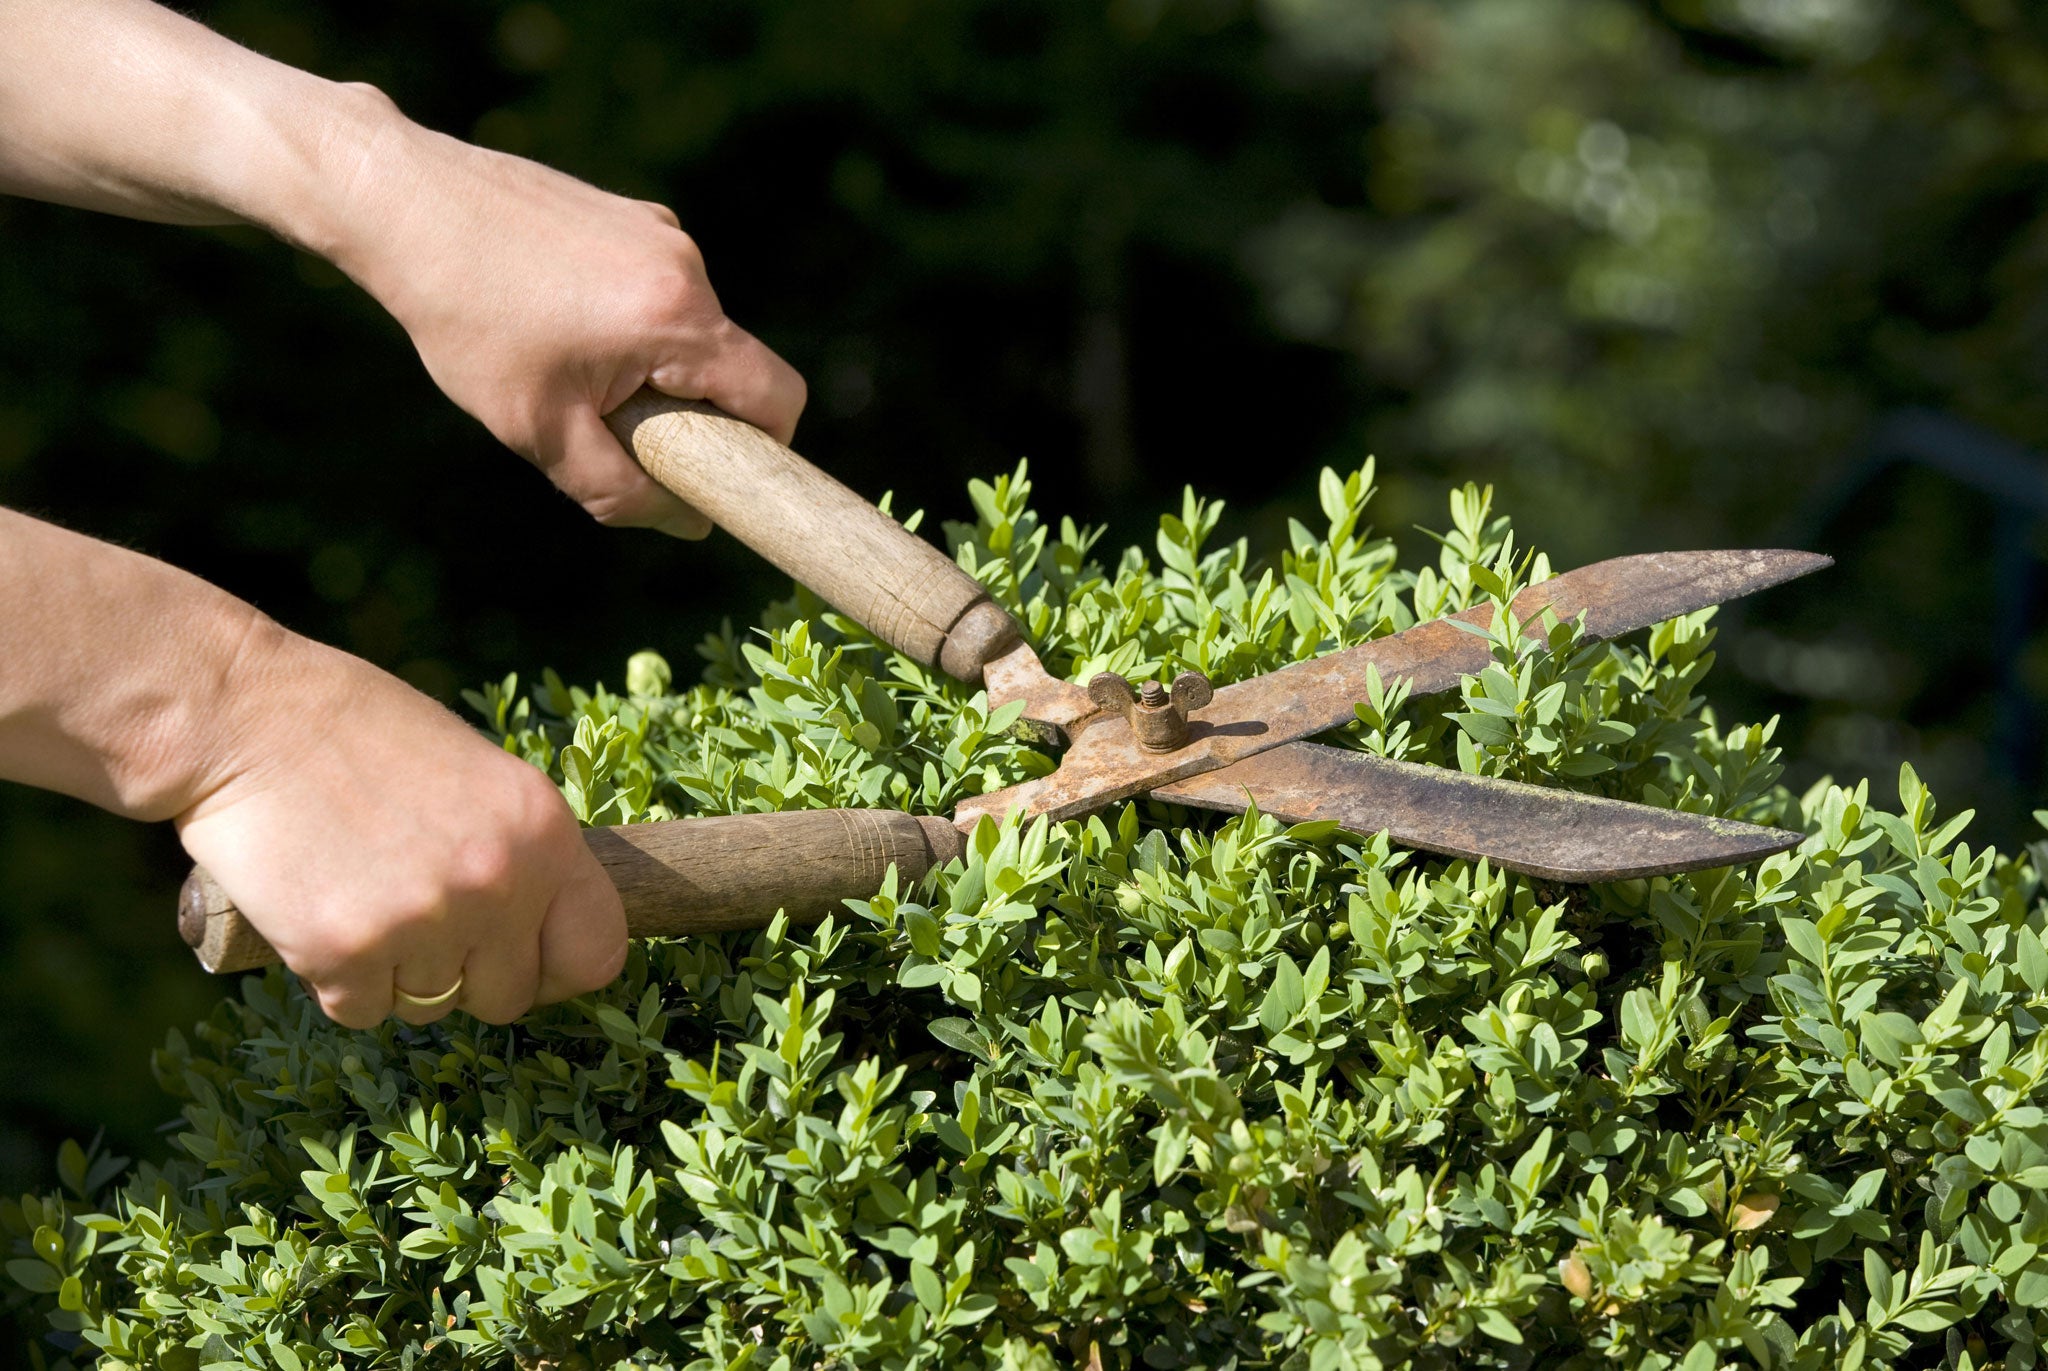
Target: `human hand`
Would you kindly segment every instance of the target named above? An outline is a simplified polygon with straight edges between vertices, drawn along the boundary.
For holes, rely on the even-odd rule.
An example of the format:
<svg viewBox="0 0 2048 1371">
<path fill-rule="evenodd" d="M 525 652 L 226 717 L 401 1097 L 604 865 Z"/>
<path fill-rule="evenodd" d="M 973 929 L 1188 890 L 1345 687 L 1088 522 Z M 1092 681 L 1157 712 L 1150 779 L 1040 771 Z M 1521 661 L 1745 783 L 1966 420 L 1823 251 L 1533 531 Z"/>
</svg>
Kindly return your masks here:
<svg viewBox="0 0 2048 1371">
<path fill-rule="evenodd" d="M 703 516 L 655 483 L 623 449 L 601 419 L 644 385 L 676 398 L 705 400 L 788 443 L 805 402 L 805 382 L 786 362 L 724 315 L 696 247 L 666 207 L 619 197 L 525 159 L 477 148 L 409 124 L 393 110 L 344 186 L 343 208 L 321 249 L 366 287 L 405 326 L 433 379 L 454 401 L 537 466 L 601 523 L 658 528 L 681 537 L 702 537 L 710 526 Z"/>
<path fill-rule="evenodd" d="M 697 250 L 668 209 L 615 196 L 527 160 L 478 148 L 413 125 L 376 89 L 322 80 L 259 56 L 147 0 L 54 0 L 0 10 L 0 189 L 180 224 L 256 222 L 333 261 L 371 292 L 404 326 L 442 390 L 603 522 L 702 536 L 707 521 L 648 478 L 601 421 L 643 384 L 676 398 L 706 400 L 788 442 L 806 399 L 801 377 L 723 314 Z"/>
<path fill-rule="evenodd" d="M 532 1007 L 597 988 L 616 978 L 626 954 L 621 898 L 586 847 L 565 801 L 541 772 L 489 743 L 436 703 L 365 662 L 270 626 L 239 662 L 221 756 L 211 760 L 201 798 L 176 817 L 185 847 L 215 878 L 338 1024 L 365 1029 L 392 1015 L 421 1024 L 459 1008 L 490 1022 L 507 1022 Z M 444 1004 L 420 1006 L 396 997 L 399 989 L 429 999 L 460 981 L 460 992 Z"/>
</svg>

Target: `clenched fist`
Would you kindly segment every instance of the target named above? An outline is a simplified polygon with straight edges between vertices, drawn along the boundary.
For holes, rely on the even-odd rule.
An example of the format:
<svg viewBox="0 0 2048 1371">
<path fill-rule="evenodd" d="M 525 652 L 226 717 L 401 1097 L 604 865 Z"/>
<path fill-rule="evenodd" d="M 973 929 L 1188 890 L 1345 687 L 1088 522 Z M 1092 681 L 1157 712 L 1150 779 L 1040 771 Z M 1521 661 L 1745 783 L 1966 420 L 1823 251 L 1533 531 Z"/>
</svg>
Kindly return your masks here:
<svg viewBox="0 0 2048 1371">
<path fill-rule="evenodd" d="M 225 693 L 227 716 L 197 778 L 198 797 L 176 816 L 181 839 L 339 1024 L 367 1028 L 389 1015 L 426 1023 L 458 1008 L 492 1022 L 508 1022 L 531 1007 L 601 987 L 619 974 L 627 948 L 620 896 L 586 847 L 565 801 L 543 774 L 487 741 L 437 703 L 369 664 L 258 620 L 241 648 Z"/>
<path fill-rule="evenodd" d="M 613 195 L 530 161 L 471 146 L 407 123 L 374 93 L 358 87 L 358 97 L 386 119 L 335 192 L 344 208 L 330 237 L 315 245 L 365 286 L 405 326 L 431 375 L 447 394 L 602 522 L 701 537 L 709 528 L 701 516 L 652 481 L 621 447 L 601 419 L 644 385 L 676 398 L 705 400 L 789 442 L 806 399 L 805 385 L 794 369 L 724 315 L 696 247 L 667 208 Z"/>
</svg>

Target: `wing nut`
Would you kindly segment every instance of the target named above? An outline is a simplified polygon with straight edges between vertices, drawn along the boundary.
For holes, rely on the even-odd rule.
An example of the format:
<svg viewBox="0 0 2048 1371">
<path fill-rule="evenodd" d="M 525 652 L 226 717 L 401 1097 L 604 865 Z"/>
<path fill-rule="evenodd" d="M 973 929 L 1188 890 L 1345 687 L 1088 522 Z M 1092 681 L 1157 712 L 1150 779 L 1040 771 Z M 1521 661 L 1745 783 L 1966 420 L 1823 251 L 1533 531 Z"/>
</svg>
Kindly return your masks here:
<svg viewBox="0 0 2048 1371">
<path fill-rule="evenodd" d="M 1208 704 L 1214 695 L 1210 681 L 1199 672 L 1187 671 L 1177 676 L 1170 690 L 1151 680 L 1136 689 L 1125 677 L 1113 672 L 1098 673 L 1089 683 L 1087 693 L 1103 710 L 1126 717 L 1140 746 L 1151 752 L 1172 752 L 1188 743 L 1188 714 Z"/>
</svg>

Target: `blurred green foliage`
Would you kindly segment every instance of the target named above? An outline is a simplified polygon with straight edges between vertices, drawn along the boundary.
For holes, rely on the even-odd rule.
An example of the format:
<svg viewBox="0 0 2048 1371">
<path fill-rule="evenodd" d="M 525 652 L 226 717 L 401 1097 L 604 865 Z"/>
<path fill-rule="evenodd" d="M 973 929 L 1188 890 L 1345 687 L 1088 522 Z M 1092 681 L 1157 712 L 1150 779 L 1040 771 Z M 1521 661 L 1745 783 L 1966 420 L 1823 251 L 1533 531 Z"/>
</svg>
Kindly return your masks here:
<svg viewBox="0 0 2048 1371">
<path fill-rule="evenodd" d="M 1452 475 L 1493 481 L 1531 539 L 1570 562 L 1652 547 L 1768 542 L 1895 405 L 1921 403 L 2048 448 L 2048 18 L 2017 0 L 777 0 L 356 3 L 226 0 L 196 10 L 242 42 L 332 77 L 376 81 L 420 120 L 673 205 L 703 246 L 727 308 L 808 375 L 814 396 L 798 446 L 863 491 L 960 518 L 962 480 L 1030 457 L 1050 503 L 1126 538 L 1185 481 L 1234 501 L 1265 542 L 1312 501 L 1313 470 L 1381 455 L 1380 520 L 1398 533 L 1436 508 Z M 774 593 L 758 561 L 723 540 L 698 549 L 593 528 L 434 392 L 397 329 L 331 269 L 250 231 L 176 231 L 0 200 L 0 500 L 168 557 L 438 693 L 544 661 L 591 681 L 641 645 L 678 653 L 725 613 Z M 2017 836 L 2028 796 L 1996 793 L 1987 692 L 1985 500 L 1927 475 L 1873 489 L 1824 532 L 1845 565 L 1758 632 L 1730 634 L 1741 714 L 1788 706 L 1793 776 L 1889 774 L 1909 756 L 1944 794 L 1983 801 L 1991 836 Z M 0 799 L 8 1077 L 0 1176 L 12 1186 L 54 1133 L 111 1124 L 128 1150 L 163 1108 L 130 1049 L 211 993 L 169 931 L 176 847 L 81 810 L 8 791 Z M 2048 695 L 2048 647 L 2036 615 L 2021 680 Z"/>
</svg>

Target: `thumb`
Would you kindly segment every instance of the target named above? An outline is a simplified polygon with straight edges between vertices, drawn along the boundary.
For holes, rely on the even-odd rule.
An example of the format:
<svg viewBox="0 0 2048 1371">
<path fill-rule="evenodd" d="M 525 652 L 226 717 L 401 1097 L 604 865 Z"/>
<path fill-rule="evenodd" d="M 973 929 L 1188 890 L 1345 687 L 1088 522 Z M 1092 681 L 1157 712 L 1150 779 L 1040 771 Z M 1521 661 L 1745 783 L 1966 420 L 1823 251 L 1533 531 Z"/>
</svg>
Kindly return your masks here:
<svg viewBox="0 0 2048 1371">
<path fill-rule="evenodd" d="M 767 346 L 726 319 L 719 324 L 719 347 L 708 357 L 693 360 L 677 359 L 655 367 L 647 379 L 649 387 L 678 399 L 701 399 L 769 433 L 785 446 L 793 441 L 796 426 L 807 400 L 807 386 L 800 374 Z"/>
<path fill-rule="evenodd" d="M 554 897 L 540 930 L 540 983 L 535 1003 L 552 1003 L 602 987 L 619 976 L 627 956 L 627 930 L 621 897 L 598 863 L 585 852 L 579 851 L 576 869 Z"/>
</svg>

